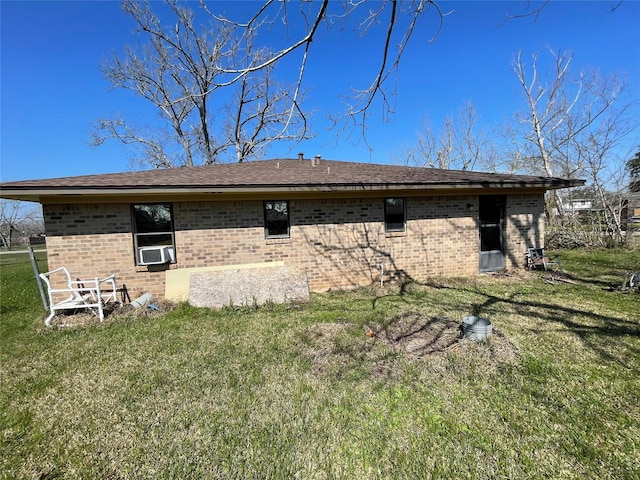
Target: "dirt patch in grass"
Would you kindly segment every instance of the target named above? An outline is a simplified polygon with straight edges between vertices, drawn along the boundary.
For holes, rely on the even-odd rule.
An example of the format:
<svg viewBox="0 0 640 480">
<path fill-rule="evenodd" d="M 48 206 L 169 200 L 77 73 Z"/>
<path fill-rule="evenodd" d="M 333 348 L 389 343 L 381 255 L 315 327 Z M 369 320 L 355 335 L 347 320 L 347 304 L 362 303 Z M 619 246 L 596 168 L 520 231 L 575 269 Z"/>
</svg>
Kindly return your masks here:
<svg viewBox="0 0 640 480">
<path fill-rule="evenodd" d="M 105 319 L 103 323 L 121 320 L 132 320 L 158 316 L 175 309 L 177 305 L 174 303 L 166 301 L 154 301 L 153 305 L 135 309 L 129 304 L 124 304 L 118 303 L 106 305 L 103 310 Z M 57 312 L 56 316 L 52 320 L 50 325 L 53 327 L 78 327 L 96 325 L 101 325 L 96 310 L 95 315 L 86 309 L 80 309 L 78 310 L 70 310 Z"/>
<path fill-rule="evenodd" d="M 410 358 L 416 358 L 444 351 L 459 343 L 461 336 L 461 327 L 459 323 L 443 317 L 428 317 L 415 313 L 407 313 L 393 318 L 389 324 L 376 331 L 372 329 L 366 331 L 365 336 L 376 337 L 382 342 L 405 353 Z"/>
<path fill-rule="evenodd" d="M 508 364 L 516 364 L 519 358 L 519 350 L 504 333 L 493 327 L 492 334 L 487 341 L 474 341 L 463 338 L 461 323 L 442 317 L 430 317 L 420 313 L 404 313 L 393 318 L 384 325 L 365 329 L 346 322 L 315 324 L 307 331 L 308 347 L 305 352 L 312 360 L 315 371 L 321 373 L 341 367 L 353 367 L 356 363 L 361 366 L 369 366 L 372 373 L 395 371 L 398 367 L 397 357 L 401 356 L 411 362 L 419 363 L 424 361 L 434 367 L 442 364 L 442 360 L 447 360 L 447 365 L 462 369 L 471 366 L 489 373 L 496 373 Z"/>
</svg>

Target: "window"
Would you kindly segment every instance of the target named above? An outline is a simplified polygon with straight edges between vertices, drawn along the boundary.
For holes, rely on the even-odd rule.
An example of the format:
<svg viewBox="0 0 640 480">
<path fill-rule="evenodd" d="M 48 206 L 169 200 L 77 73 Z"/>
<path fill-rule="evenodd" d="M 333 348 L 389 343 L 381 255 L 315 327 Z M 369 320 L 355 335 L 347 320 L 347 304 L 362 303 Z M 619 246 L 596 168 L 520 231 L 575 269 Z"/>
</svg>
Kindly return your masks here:
<svg viewBox="0 0 640 480">
<path fill-rule="evenodd" d="M 384 213 L 385 229 L 386 232 L 405 232 L 405 205 L 404 198 L 386 198 L 385 201 Z"/>
<path fill-rule="evenodd" d="M 132 205 L 134 244 L 137 265 L 156 263 L 166 263 L 175 261 L 175 246 L 172 204 L 168 203 L 155 203 L 153 204 L 136 204 Z M 167 247 L 164 251 L 161 247 Z"/>
<path fill-rule="evenodd" d="M 287 238 L 290 236 L 289 225 L 289 201 L 264 201 L 265 238 Z"/>
</svg>

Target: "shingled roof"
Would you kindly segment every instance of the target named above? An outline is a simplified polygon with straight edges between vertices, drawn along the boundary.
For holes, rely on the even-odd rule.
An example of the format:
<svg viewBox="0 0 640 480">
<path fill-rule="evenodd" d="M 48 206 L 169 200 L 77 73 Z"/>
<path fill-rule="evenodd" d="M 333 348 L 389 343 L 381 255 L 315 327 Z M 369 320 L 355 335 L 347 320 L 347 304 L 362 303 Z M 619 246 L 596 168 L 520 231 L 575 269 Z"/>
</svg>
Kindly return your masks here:
<svg viewBox="0 0 640 480">
<path fill-rule="evenodd" d="M 189 193 L 257 193 L 280 192 L 329 192 L 334 191 L 425 190 L 516 188 L 556 189 L 584 185 L 584 180 L 449 170 L 327 160 L 274 159 L 250 162 L 167 169 L 8 182 L 0 184 L 0 196 L 4 198 L 39 201 L 44 197 L 76 196 L 161 194 L 174 195 Z"/>
</svg>

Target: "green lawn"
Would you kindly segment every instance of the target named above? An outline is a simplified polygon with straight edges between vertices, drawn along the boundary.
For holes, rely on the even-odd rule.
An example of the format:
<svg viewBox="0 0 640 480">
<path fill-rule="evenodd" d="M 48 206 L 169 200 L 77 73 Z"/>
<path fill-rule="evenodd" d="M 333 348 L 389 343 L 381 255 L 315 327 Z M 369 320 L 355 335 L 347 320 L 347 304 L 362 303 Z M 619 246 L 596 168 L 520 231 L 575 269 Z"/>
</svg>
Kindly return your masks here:
<svg viewBox="0 0 640 480">
<path fill-rule="evenodd" d="M 519 478 L 640 479 L 640 294 L 618 291 L 627 271 L 640 270 L 640 251 L 562 251 L 566 282 L 543 273 L 481 276 L 470 279 L 435 279 L 423 285 L 389 286 L 313 296 L 308 304 L 289 307 L 198 309 L 183 305 L 168 314 L 138 318 L 110 316 L 104 324 L 47 329 L 31 267 L 25 255 L 0 256 L 1 415 L 0 478 L 287 478 L 314 479 Z M 488 342 L 455 341 L 450 335 L 462 318 L 475 312 L 493 321 L 494 335 Z"/>
</svg>

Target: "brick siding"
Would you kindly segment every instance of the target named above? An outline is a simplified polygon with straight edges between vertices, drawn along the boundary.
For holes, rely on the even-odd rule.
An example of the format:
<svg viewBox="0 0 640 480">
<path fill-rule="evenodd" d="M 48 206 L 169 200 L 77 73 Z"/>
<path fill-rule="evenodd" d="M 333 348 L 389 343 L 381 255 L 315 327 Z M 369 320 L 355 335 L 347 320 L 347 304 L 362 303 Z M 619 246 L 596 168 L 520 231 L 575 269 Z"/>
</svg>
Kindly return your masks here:
<svg viewBox="0 0 640 480">
<path fill-rule="evenodd" d="M 433 275 L 472 275 L 478 273 L 478 196 L 459 196 L 406 197 L 407 229 L 402 233 L 384 233 L 384 198 L 320 199 L 290 200 L 290 239 L 265 239 L 262 201 L 173 202 L 176 263 L 169 266 L 135 266 L 130 203 L 54 205 L 43 205 L 50 270 L 65 265 L 74 277 L 93 278 L 115 274 L 118 285 L 126 284 L 132 298 L 149 291 L 158 299 L 164 296 L 165 269 L 170 269 L 283 261 L 287 265 L 299 267 L 307 274 L 311 291 L 360 286 L 379 281 L 382 266 L 385 280 L 398 279 L 424 280 Z M 522 267 L 527 246 L 539 245 L 543 236 L 543 194 L 508 195 L 505 234 L 507 249 L 505 268 Z"/>
<path fill-rule="evenodd" d="M 505 235 L 506 240 L 505 269 L 525 268 L 526 263 L 525 257 L 528 248 L 537 247 L 544 247 L 544 197 L 542 193 L 541 194 L 511 195 L 507 197 Z"/>
</svg>

